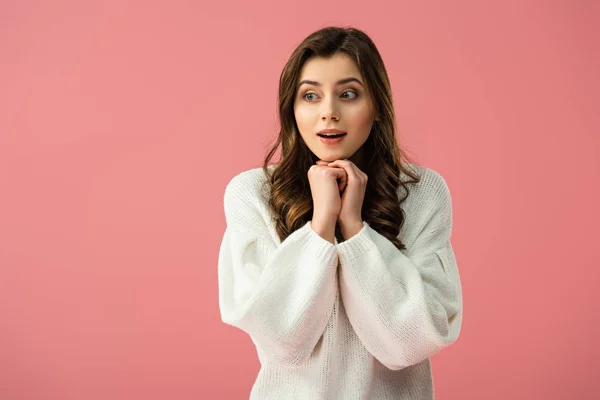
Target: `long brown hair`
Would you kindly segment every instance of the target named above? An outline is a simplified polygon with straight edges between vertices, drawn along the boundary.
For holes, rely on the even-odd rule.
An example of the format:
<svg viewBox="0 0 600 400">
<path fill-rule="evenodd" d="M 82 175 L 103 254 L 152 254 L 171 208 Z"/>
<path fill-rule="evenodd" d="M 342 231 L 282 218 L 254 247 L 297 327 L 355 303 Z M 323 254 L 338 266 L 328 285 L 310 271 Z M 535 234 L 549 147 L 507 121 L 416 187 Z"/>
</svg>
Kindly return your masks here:
<svg viewBox="0 0 600 400">
<path fill-rule="evenodd" d="M 362 217 L 373 229 L 390 240 L 399 249 L 404 250 L 405 246 L 398 236 L 406 217 L 400 205 L 409 196 L 408 184 L 419 182 L 420 177 L 406 167 L 403 160 L 408 159 L 396 140 L 396 123 L 390 83 L 383 61 L 374 43 L 364 32 L 355 28 L 326 27 L 311 34 L 293 51 L 280 76 L 278 100 L 280 131 L 276 141 L 269 150 L 262 167 L 270 186 L 269 206 L 276 221 L 276 231 L 282 241 L 312 218 L 313 202 L 307 175 L 308 170 L 318 159 L 309 149 L 300 135 L 296 123 L 293 110 L 297 83 L 303 65 L 311 56 L 328 57 L 340 52 L 347 54 L 354 60 L 367 83 L 379 119 L 374 122 L 370 135 L 363 146 L 365 164 L 363 172 L 369 177 L 362 209 Z M 281 144 L 281 155 L 279 164 L 269 173 L 269 162 Z M 401 172 L 410 177 L 406 182 L 401 179 Z M 399 197 L 400 185 L 404 190 Z"/>
</svg>

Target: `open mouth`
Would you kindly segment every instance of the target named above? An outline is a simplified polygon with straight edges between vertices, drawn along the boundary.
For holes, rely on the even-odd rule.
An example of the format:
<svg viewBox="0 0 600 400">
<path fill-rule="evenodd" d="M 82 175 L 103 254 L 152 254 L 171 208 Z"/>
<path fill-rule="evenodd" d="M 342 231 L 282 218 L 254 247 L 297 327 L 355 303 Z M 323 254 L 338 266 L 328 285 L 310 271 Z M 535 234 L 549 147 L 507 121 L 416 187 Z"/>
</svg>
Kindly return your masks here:
<svg viewBox="0 0 600 400">
<path fill-rule="evenodd" d="M 318 136 L 324 138 L 328 138 L 332 139 L 341 137 L 346 135 L 348 133 L 342 133 L 340 134 L 318 134 Z"/>
</svg>

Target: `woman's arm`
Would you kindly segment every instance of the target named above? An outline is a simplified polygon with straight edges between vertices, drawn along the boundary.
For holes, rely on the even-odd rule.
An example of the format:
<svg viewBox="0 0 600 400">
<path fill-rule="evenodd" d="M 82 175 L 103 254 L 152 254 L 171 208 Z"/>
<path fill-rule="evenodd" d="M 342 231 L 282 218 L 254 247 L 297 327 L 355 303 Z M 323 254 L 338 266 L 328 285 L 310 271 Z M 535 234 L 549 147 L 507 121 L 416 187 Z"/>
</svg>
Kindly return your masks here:
<svg viewBox="0 0 600 400">
<path fill-rule="evenodd" d="M 449 190 L 444 180 L 436 173 L 428 178 L 428 189 L 418 208 L 416 237 L 406 256 L 385 237 L 363 222 L 363 228 L 355 235 L 337 245 L 340 262 L 340 290 L 342 299 L 351 324 L 367 349 L 383 364 L 391 369 L 401 369 L 422 361 L 455 341 L 459 335 L 462 319 L 462 291 L 457 266 L 450 239 L 452 226 L 452 208 Z"/>
<path fill-rule="evenodd" d="M 219 300 L 222 322 L 238 327 L 250 335 L 255 343 L 273 362 L 290 365 L 297 365 L 308 359 L 323 332 L 330 317 L 337 292 L 337 273 L 338 257 L 334 245 L 317 234 L 312 228 L 310 222 L 294 232 L 278 245 L 272 239 L 258 205 L 258 191 L 252 180 L 237 177 L 230 182 L 225 191 L 224 204 L 227 225 L 220 248 L 218 264 Z"/>
</svg>

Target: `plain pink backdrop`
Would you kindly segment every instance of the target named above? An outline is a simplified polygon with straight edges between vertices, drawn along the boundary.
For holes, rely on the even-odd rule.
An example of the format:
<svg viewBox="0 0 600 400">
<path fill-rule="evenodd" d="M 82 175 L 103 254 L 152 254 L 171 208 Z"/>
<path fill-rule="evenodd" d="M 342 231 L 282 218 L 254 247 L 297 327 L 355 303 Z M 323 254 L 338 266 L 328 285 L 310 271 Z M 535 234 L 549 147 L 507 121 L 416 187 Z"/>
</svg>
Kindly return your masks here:
<svg viewBox="0 0 600 400">
<path fill-rule="evenodd" d="M 277 132 L 276 98 L 279 73 L 294 47 L 310 32 L 328 25 L 350 25 L 365 30 L 379 47 L 392 82 L 401 141 L 418 162 L 441 173 L 450 185 L 454 207 L 453 242 L 463 285 L 464 319 L 459 341 L 432 357 L 436 400 L 597 399 L 600 388 L 598 339 L 600 335 L 599 246 L 600 199 L 599 24 L 600 7 L 596 1 L 474 1 L 265 2 L 216 2 L 210 6 L 191 1 L 12 1 L 0 3 L 0 397 L 4 400 L 246 399 L 259 367 L 254 347 L 248 335 L 221 322 L 218 307 L 217 256 L 225 225 L 222 204 L 225 185 L 235 174 L 261 165 L 267 146 Z"/>
</svg>

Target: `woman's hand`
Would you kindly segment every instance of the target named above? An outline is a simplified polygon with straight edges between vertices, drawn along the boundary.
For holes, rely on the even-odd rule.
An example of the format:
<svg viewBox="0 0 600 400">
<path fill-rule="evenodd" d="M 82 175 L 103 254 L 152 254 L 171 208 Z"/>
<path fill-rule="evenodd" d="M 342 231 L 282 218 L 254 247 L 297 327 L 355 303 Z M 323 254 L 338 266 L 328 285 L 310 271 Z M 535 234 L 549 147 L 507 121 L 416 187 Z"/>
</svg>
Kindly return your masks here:
<svg viewBox="0 0 600 400">
<path fill-rule="evenodd" d="M 307 173 L 313 201 L 313 212 L 311 226 L 320 236 L 333 243 L 335 234 L 335 227 L 338 216 L 341 210 L 341 200 L 339 191 L 338 180 L 344 179 L 346 172 L 341 168 L 331 167 L 316 164 L 311 166 Z"/>
<path fill-rule="evenodd" d="M 335 168 L 341 168 L 346 172 L 345 177 L 339 179 L 338 185 L 341 195 L 341 208 L 338 217 L 338 222 L 343 236 L 346 240 L 361 230 L 363 226 L 362 211 L 362 207 L 367 186 L 368 176 L 363 172 L 351 161 L 346 159 L 339 160 L 329 163 L 320 160 L 315 164 Z"/>
</svg>

